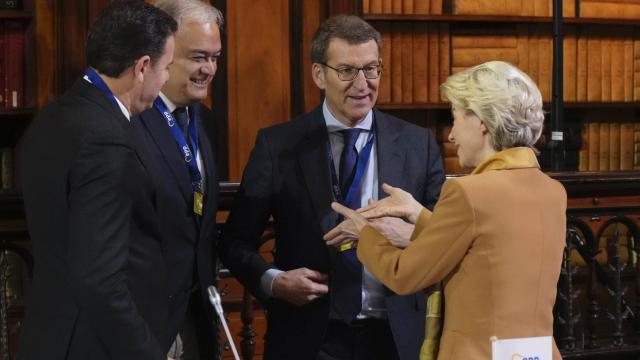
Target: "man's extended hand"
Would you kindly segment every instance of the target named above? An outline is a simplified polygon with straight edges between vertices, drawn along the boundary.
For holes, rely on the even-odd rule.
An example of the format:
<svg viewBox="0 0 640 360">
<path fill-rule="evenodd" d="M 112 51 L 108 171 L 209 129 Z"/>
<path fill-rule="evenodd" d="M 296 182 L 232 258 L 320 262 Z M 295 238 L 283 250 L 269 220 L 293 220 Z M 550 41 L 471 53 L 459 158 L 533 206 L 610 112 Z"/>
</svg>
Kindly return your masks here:
<svg viewBox="0 0 640 360">
<path fill-rule="evenodd" d="M 292 270 L 283 272 L 279 274 L 274 278 L 272 288 L 273 296 L 278 299 L 284 300 L 297 306 L 302 306 L 323 296 L 328 293 L 328 275 L 306 268 L 299 268 Z"/>
</svg>

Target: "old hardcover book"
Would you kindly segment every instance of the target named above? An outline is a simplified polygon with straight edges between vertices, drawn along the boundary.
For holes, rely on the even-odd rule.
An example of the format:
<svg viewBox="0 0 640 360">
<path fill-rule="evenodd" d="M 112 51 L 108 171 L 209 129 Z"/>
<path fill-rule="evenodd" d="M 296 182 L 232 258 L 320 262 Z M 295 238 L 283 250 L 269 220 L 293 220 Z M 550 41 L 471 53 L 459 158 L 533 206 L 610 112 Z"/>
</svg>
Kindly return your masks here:
<svg viewBox="0 0 640 360">
<path fill-rule="evenodd" d="M 393 6 L 392 2 L 395 0 L 382 0 L 382 13 L 387 14 L 389 14 L 393 13 Z"/>
<path fill-rule="evenodd" d="M 438 24 L 428 24 L 429 34 L 429 62 L 428 66 L 429 78 L 429 91 L 428 89 L 429 102 L 434 103 L 440 102 L 439 92 L 440 80 L 439 82 L 440 76 L 439 63 L 440 59 L 439 46 L 439 33 Z"/>
<path fill-rule="evenodd" d="M 414 0 L 414 14 L 423 15 L 429 14 L 430 12 L 430 1 L 428 0 Z"/>
<path fill-rule="evenodd" d="M 411 23 L 402 23 L 402 75 L 402 103 L 413 103 L 413 53 L 413 29 Z"/>
<path fill-rule="evenodd" d="M 576 11 L 575 13 L 576 7 L 576 0 L 563 0 L 563 17 L 575 17 Z M 551 10 L 552 9 L 552 5 L 550 5 Z"/>
<path fill-rule="evenodd" d="M 428 92 L 428 83 L 429 75 L 428 71 L 429 53 L 429 43 L 428 26 L 425 22 L 414 23 L 413 44 L 413 100 L 417 103 L 426 103 L 429 101 Z"/>
<path fill-rule="evenodd" d="M 611 53 L 610 57 L 611 67 L 611 101 L 619 102 L 624 101 L 624 94 L 625 88 L 624 83 L 626 80 L 624 77 L 625 66 L 624 65 L 625 60 L 624 57 L 624 38 L 619 36 L 611 37 Z"/>
<path fill-rule="evenodd" d="M 623 41 L 624 45 L 624 57 L 623 55 L 624 63 L 624 78 L 623 82 L 624 86 L 624 101 L 628 102 L 633 101 L 633 92 L 634 82 L 633 78 L 634 74 L 634 68 L 633 33 L 633 29 L 631 28 L 625 32 L 625 36 Z"/>
<path fill-rule="evenodd" d="M 546 33 L 544 25 L 539 25 L 538 31 L 539 49 L 539 81 L 538 85 L 542 94 L 543 100 L 548 101 L 551 99 L 552 59 L 552 38 Z"/>
<path fill-rule="evenodd" d="M 609 33 L 605 33 L 601 39 L 601 100 L 605 102 L 611 101 L 611 87 L 612 83 L 611 72 L 611 50 L 612 52 L 611 39 L 607 35 Z"/>
<path fill-rule="evenodd" d="M 620 126 L 620 170 L 633 170 L 634 143 L 634 123 L 627 122 L 623 122 Z"/>
<path fill-rule="evenodd" d="M 450 74 L 450 37 L 449 24 L 443 23 L 439 25 L 439 70 L 440 74 L 439 83 L 441 84 L 445 82 Z"/>
<path fill-rule="evenodd" d="M 469 48 L 454 48 L 452 51 L 452 57 L 451 62 L 452 66 L 461 67 L 469 67 L 493 60 L 502 60 L 516 65 L 518 61 L 518 48 Z"/>
<path fill-rule="evenodd" d="M 577 50 L 576 73 L 576 101 L 587 101 L 587 55 L 588 51 L 587 37 L 583 29 L 579 34 L 577 40 Z"/>
<path fill-rule="evenodd" d="M 576 102 L 576 82 L 577 60 L 577 49 L 576 28 L 572 26 L 566 26 L 565 31 L 565 35 L 563 43 L 564 52 L 563 57 L 563 68 L 564 78 L 563 84 L 564 100 L 568 102 Z"/>
<path fill-rule="evenodd" d="M 392 0 L 392 13 L 395 14 L 402 14 L 403 10 L 403 1 L 401 0 Z"/>
<path fill-rule="evenodd" d="M 534 82 L 540 87 L 539 66 L 539 56 L 540 58 L 539 49 L 539 38 L 537 29 L 538 28 L 534 25 L 530 27 L 529 36 L 529 75 Z"/>
<path fill-rule="evenodd" d="M 610 134 L 609 129 L 609 123 L 600 123 L 599 142 L 599 171 L 609 171 L 609 138 Z"/>
<path fill-rule="evenodd" d="M 589 132 L 589 171 L 599 171 L 600 147 L 600 123 L 593 122 L 588 124 Z"/>
<path fill-rule="evenodd" d="M 402 12 L 403 14 L 407 14 L 409 15 L 414 13 L 414 0 L 402 0 Z"/>
<path fill-rule="evenodd" d="M 392 44 L 391 61 L 391 95 L 393 103 L 402 103 L 402 88 L 403 90 L 402 82 L 403 78 L 402 73 L 403 69 L 402 44 L 402 28 L 401 23 L 395 22 L 391 24 L 391 40 Z"/>
<path fill-rule="evenodd" d="M 523 0 L 522 3 L 522 16 L 534 16 L 535 14 L 535 7 L 534 0 Z"/>
<path fill-rule="evenodd" d="M 517 44 L 516 48 L 518 57 L 516 65 L 523 71 L 529 75 L 529 61 L 528 52 L 529 54 L 528 45 L 528 25 L 521 24 L 516 26 L 516 30 Z"/>
<path fill-rule="evenodd" d="M 391 37 L 391 25 L 387 22 L 379 23 L 378 30 L 380 31 L 382 39 L 382 58 L 383 70 L 381 76 L 379 91 L 379 102 L 384 103 L 391 103 L 391 72 L 392 68 L 391 61 L 392 44 Z"/>
<path fill-rule="evenodd" d="M 637 1 L 633 2 L 617 2 L 586 0 L 581 0 L 580 5 L 580 16 L 587 18 L 601 18 L 624 19 L 640 19 L 640 5 Z"/>
<path fill-rule="evenodd" d="M 367 14 L 371 12 L 370 1 L 371 0 L 363 0 L 362 3 L 362 10 L 363 14 Z"/>
<path fill-rule="evenodd" d="M 435 15 L 444 13 L 443 12 L 443 0 L 430 0 L 430 13 Z"/>
<path fill-rule="evenodd" d="M 588 54 L 587 61 L 587 100 L 589 101 L 598 102 L 602 100 L 602 89 L 601 85 L 602 75 L 602 65 L 601 42 L 601 37 L 596 37 L 594 33 L 587 39 L 587 50 Z"/>
<path fill-rule="evenodd" d="M 620 168 L 620 122 L 613 122 L 609 124 L 609 171 L 618 171 Z"/>
</svg>

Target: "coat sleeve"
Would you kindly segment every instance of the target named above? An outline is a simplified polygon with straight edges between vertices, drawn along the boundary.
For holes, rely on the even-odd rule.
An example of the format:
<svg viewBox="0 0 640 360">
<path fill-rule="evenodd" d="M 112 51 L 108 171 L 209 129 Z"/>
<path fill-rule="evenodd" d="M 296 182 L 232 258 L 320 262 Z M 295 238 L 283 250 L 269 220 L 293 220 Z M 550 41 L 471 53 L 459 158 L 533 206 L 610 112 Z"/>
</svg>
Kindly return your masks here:
<svg viewBox="0 0 640 360">
<path fill-rule="evenodd" d="M 88 136 L 70 167 L 68 179 L 68 205 L 69 209 L 67 255 L 72 293 L 79 308 L 88 317 L 98 338 L 112 358 L 123 359 L 161 359 L 166 357 L 147 323 L 139 314 L 128 285 L 125 272 L 129 255 L 131 207 L 131 198 L 127 190 L 130 165 L 136 160 L 135 155 L 119 133 L 106 131 Z"/>
<path fill-rule="evenodd" d="M 412 241 L 406 249 L 399 249 L 391 245 L 389 241 L 371 226 L 366 226 L 361 232 L 357 252 L 358 257 L 366 268 L 385 285 L 395 292 L 401 294 L 408 294 L 427 287 L 445 278 L 460 262 L 466 253 L 474 238 L 475 226 L 475 217 L 474 212 L 461 186 L 454 179 L 446 182 L 442 189 L 441 197 L 430 217 L 426 211 L 422 213 L 412 236 Z"/>
<path fill-rule="evenodd" d="M 258 133 L 255 145 L 245 169 L 239 190 L 234 199 L 233 206 L 223 230 L 223 234 L 218 249 L 221 261 L 233 274 L 255 296 L 264 301 L 268 298 L 260 288 L 260 279 L 265 272 L 274 267 L 259 256 L 259 248 L 262 243 L 261 237 L 271 215 L 272 209 L 272 193 L 273 189 L 272 166 L 273 166 L 268 141 L 263 130 Z"/>
</svg>

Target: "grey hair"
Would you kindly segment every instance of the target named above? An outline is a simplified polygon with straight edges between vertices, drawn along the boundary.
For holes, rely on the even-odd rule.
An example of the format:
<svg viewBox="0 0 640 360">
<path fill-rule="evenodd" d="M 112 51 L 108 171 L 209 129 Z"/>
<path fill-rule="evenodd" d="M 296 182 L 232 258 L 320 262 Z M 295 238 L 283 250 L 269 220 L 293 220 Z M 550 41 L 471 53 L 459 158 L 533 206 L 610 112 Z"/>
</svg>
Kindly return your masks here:
<svg viewBox="0 0 640 360">
<path fill-rule="evenodd" d="M 211 5 L 199 0 L 154 0 L 154 5 L 169 14 L 178 24 L 178 29 L 182 21 L 194 21 L 201 24 L 210 23 L 216 23 L 221 32 L 224 22 L 224 18 L 222 13 L 218 9 Z"/>
<path fill-rule="evenodd" d="M 539 89 L 529 76 L 516 67 L 508 63 L 500 61 L 490 61 L 467 69 L 450 76 L 440 87 L 443 99 L 450 102 L 453 107 L 465 111 L 465 114 L 472 113 L 479 117 L 485 125 L 490 135 L 491 144 L 495 151 L 499 151 L 509 148 L 523 146 L 532 148 L 542 133 L 544 118 L 542 99 Z"/>
</svg>

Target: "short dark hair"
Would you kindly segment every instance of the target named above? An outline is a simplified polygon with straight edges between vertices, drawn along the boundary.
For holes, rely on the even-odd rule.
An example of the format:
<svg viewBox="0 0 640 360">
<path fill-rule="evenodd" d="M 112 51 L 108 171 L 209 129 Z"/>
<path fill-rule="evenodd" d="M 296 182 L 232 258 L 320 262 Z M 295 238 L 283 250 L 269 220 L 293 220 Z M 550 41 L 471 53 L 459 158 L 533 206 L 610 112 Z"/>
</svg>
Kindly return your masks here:
<svg viewBox="0 0 640 360">
<path fill-rule="evenodd" d="M 86 47 L 87 64 L 104 75 L 111 77 L 118 77 L 139 58 L 145 55 L 150 55 L 152 65 L 163 55 L 167 39 L 177 31 L 177 24 L 175 20 L 163 11 L 141 0 L 117 0 L 111 2 L 99 15 L 88 31 Z"/>
<path fill-rule="evenodd" d="M 381 35 L 378 31 L 360 17 L 352 15 L 338 15 L 328 19 L 321 24 L 314 34 L 311 45 L 311 59 L 313 63 L 327 63 L 327 52 L 331 39 L 336 38 L 344 40 L 349 44 L 354 45 L 365 43 L 371 40 L 375 40 L 380 55 L 382 47 Z"/>
</svg>

